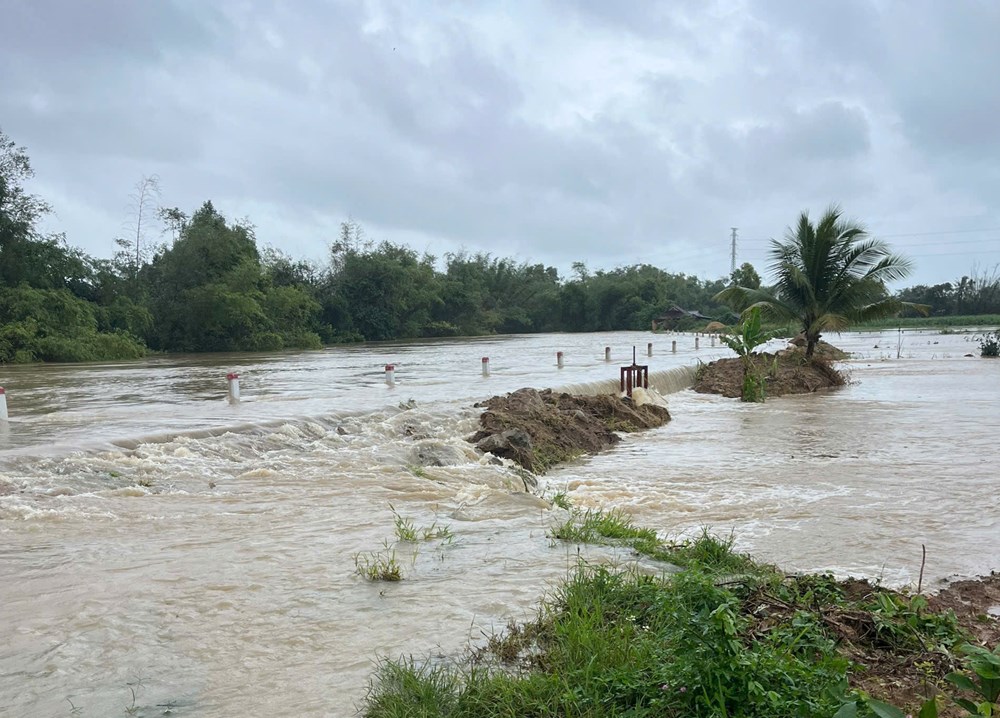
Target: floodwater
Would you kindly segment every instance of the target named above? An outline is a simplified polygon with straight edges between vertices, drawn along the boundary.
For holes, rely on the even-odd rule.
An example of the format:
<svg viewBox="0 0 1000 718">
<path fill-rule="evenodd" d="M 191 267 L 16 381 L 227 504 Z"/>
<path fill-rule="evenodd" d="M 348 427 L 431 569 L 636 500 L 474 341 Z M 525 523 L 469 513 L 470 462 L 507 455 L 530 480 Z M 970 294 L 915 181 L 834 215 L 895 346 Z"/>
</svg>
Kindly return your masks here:
<svg viewBox="0 0 1000 718">
<path fill-rule="evenodd" d="M 925 583 L 1000 569 L 995 417 L 1000 394 L 1000 362 L 963 356 L 978 351 L 970 335 L 890 331 L 832 337 L 860 358 L 847 363 L 853 383 L 829 394 L 773 399 L 761 407 L 685 391 L 669 395 L 674 421 L 660 429 L 628 437 L 613 451 L 559 468 L 530 493 L 518 473 L 480 457 L 464 440 L 476 427 L 475 401 L 523 386 L 580 386 L 617 377 L 617 366 L 631 362 L 633 345 L 654 374 L 726 354 L 703 337 L 696 353 L 692 335 L 613 334 L 528 336 L 345 347 L 301 354 L 165 357 L 130 363 L 1 368 L 11 416 L 0 436 L 0 716 L 353 716 L 379 657 L 448 658 L 515 618 L 529 617 L 538 599 L 576 565 L 579 549 L 548 539 L 548 528 L 566 516 L 542 497 L 562 490 L 580 507 L 623 508 L 667 536 L 689 535 L 707 525 L 720 534 L 733 531 L 739 547 L 790 569 L 862 574 L 893 584 L 916 582 L 922 543 L 928 552 Z M 355 573 L 356 560 L 395 556 L 405 576 L 400 583 L 370 583 Z M 409 544 L 396 541 L 393 511 L 419 528 L 447 526 L 450 536 Z M 227 404 L 225 374 L 240 372 L 243 402 Z M 582 549 L 589 560 L 627 560 L 606 550 Z M 396 364 L 396 386 L 384 383 L 385 363 Z M 491 376 L 482 377 L 480 357 L 490 356 Z M 557 350 L 565 351 L 565 369 L 556 367 Z"/>
</svg>

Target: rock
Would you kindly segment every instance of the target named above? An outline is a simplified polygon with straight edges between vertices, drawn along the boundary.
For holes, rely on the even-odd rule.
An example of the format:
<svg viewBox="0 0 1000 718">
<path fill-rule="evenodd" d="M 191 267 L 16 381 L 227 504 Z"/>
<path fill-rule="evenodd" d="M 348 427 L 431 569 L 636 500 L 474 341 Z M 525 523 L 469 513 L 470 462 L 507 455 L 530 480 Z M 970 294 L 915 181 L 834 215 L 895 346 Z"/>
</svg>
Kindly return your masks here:
<svg viewBox="0 0 1000 718">
<path fill-rule="evenodd" d="M 469 462 L 469 457 L 458 447 L 434 440 L 420 442 L 413 450 L 411 463 L 421 466 L 452 466 Z"/>
</svg>

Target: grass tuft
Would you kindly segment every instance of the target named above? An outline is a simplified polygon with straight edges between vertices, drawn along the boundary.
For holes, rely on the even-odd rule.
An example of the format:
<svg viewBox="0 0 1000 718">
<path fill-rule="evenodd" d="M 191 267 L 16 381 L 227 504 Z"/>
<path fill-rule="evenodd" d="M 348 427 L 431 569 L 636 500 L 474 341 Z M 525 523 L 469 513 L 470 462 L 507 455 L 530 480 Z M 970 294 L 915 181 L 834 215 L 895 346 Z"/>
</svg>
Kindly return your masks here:
<svg viewBox="0 0 1000 718">
<path fill-rule="evenodd" d="M 382 551 L 362 552 L 354 555 L 355 572 L 370 581 L 379 581 L 396 582 L 401 581 L 403 577 L 401 567 L 396 557 L 395 551 L 387 544 Z"/>
</svg>

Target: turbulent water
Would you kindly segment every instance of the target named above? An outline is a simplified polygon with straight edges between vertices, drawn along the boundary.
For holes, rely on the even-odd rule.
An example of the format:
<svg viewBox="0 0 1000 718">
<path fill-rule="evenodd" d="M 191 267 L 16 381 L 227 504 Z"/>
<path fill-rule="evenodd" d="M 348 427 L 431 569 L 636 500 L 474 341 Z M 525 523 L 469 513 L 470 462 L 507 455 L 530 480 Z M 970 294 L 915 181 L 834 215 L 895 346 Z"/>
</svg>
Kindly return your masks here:
<svg viewBox="0 0 1000 718">
<path fill-rule="evenodd" d="M 2 367 L 11 418 L 0 433 L 0 716 L 191 716 L 352 716 L 379 657 L 412 655 L 419 660 L 451 657 L 513 618 L 529 616 L 538 598 L 577 563 L 577 549 L 548 539 L 548 527 L 566 515 L 541 496 L 564 490 L 577 507 L 626 508 L 639 522 L 676 537 L 700 530 L 734 531 L 739 547 L 789 568 L 872 575 L 894 584 L 916 580 L 922 543 L 928 547 L 926 581 L 998 570 L 995 413 L 1000 397 L 1000 362 L 965 357 L 978 349 L 969 336 L 895 331 L 833 338 L 860 357 L 848 363 L 853 383 L 828 394 L 775 399 L 760 407 L 686 391 L 669 395 L 674 420 L 665 427 L 628 438 L 614 450 L 553 471 L 532 494 L 518 473 L 480 457 L 464 440 L 476 427 L 476 400 L 524 386 L 594 389 L 632 360 L 632 346 L 655 378 L 678 377 L 672 370 L 725 354 L 704 336 L 696 353 L 693 336 L 632 333 L 514 337 L 353 347 L 290 355 L 168 357 L 116 365 Z M 355 573 L 356 560 L 394 554 L 406 578 L 398 583 L 370 583 Z M 450 536 L 411 544 L 396 542 L 393 511 L 419 528 L 448 526 Z M 225 401 L 227 371 L 240 372 L 243 402 L 233 406 Z M 396 364 L 395 387 L 384 383 L 385 363 Z M 492 375 L 483 378 L 480 358 L 489 355 Z M 591 560 L 627 559 L 591 550 Z"/>
</svg>

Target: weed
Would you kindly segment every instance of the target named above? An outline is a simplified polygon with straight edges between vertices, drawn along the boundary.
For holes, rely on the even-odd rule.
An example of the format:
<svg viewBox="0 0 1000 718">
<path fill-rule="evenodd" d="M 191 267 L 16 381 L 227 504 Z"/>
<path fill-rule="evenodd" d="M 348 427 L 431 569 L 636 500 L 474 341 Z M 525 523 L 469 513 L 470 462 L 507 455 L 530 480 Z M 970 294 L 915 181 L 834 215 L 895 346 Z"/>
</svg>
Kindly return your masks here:
<svg viewBox="0 0 1000 718">
<path fill-rule="evenodd" d="M 432 523 L 430 527 L 418 528 L 411 519 L 401 516 L 390 503 L 390 508 L 394 518 L 396 536 L 400 541 L 416 543 L 421 540 L 444 539 L 450 540 L 454 537 L 448 525 L 440 525 L 436 522 Z"/>
<path fill-rule="evenodd" d="M 735 534 L 731 532 L 728 536 L 721 538 L 711 533 L 710 528 L 702 528 L 700 535 L 695 538 L 676 543 L 667 544 L 664 552 L 669 556 L 669 560 L 681 566 L 698 566 L 707 571 L 720 573 L 745 574 L 757 572 L 760 568 L 748 555 L 734 552 Z"/>
<path fill-rule="evenodd" d="M 1000 330 L 995 330 L 994 332 L 986 334 L 978 338 L 982 357 L 996 357 L 1000 356 Z"/>
<path fill-rule="evenodd" d="M 539 619 L 508 639 L 493 640 L 469 667 L 418 666 L 412 659 L 381 664 L 362 712 L 371 718 L 387 716 L 581 716 L 626 715 L 638 718 L 649 716 L 831 716 L 838 706 L 829 690 L 844 678 L 847 666 L 817 622 L 804 622 L 746 641 L 749 622 L 740 612 L 740 600 L 699 570 L 685 571 L 668 581 L 638 574 L 583 566 L 540 607 Z M 497 663 L 489 664 L 489 652 Z"/>
<path fill-rule="evenodd" d="M 449 542 L 455 537 L 448 525 L 440 525 L 435 522 L 429 527 L 420 529 L 423 540 L 444 540 Z"/>
<path fill-rule="evenodd" d="M 974 716 L 985 716 L 1000 715 L 1000 706 L 997 701 L 1000 697 L 1000 645 L 992 651 L 980 646 L 965 644 L 958 649 L 967 656 L 968 666 L 972 673 L 971 677 L 965 673 L 955 672 L 948 674 L 945 679 L 960 689 L 974 693 L 977 697 L 977 702 L 962 698 L 954 698 L 955 702 Z"/>
<path fill-rule="evenodd" d="M 874 598 L 874 602 L 867 604 L 874 622 L 877 639 L 894 650 L 908 649 L 937 650 L 947 651 L 963 639 L 954 613 L 950 611 L 940 614 L 927 612 L 928 603 L 923 596 L 917 595 L 910 598 L 888 592 L 878 592 Z"/>
<path fill-rule="evenodd" d="M 412 520 L 404 517 L 399 514 L 391 504 L 389 506 L 394 518 L 395 532 L 398 539 L 405 542 L 414 542 L 418 541 L 418 535 L 417 530 Z"/>
<path fill-rule="evenodd" d="M 554 506 L 567 510 L 571 510 L 572 504 L 567 494 L 565 491 L 561 491 L 554 494 L 551 501 Z"/>
<path fill-rule="evenodd" d="M 736 574 L 753 572 L 757 567 L 749 556 L 735 552 L 733 548 L 735 538 L 732 532 L 728 537 L 720 538 L 712 534 L 706 527 L 697 538 L 673 543 L 666 543 L 660 540 L 653 529 L 635 526 L 632 518 L 619 508 L 608 511 L 598 510 L 572 510 L 569 518 L 563 523 L 553 528 L 551 534 L 553 538 L 579 543 L 609 544 L 627 546 L 638 553 L 659 561 L 672 563 L 678 566 L 698 566 L 704 571 Z"/>
<path fill-rule="evenodd" d="M 400 581 L 403 577 L 401 567 L 396 558 L 395 550 L 386 543 L 383 550 L 363 553 L 358 553 L 353 556 L 356 573 L 371 581 L 386 581 L 393 582 Z"/>
<path fill-rule="evenodd" d="M 614 509 L 607 511 L 589 509 L 584 512 L 574 511 L 566 521 L 552 530 L 552 537 L 577 543 L 617 543 L 633 547 L 639 552 L 648 554 L 655 552 L 659 544 L 656 532 L 651 529 L 636 527 L 630 517 L 620 509 Z"/>
</svg>

